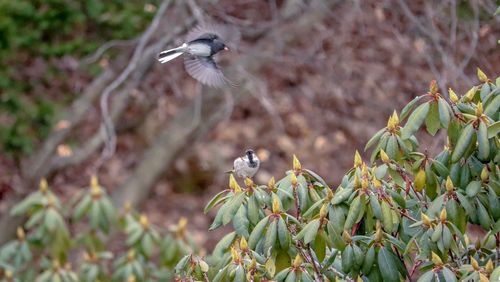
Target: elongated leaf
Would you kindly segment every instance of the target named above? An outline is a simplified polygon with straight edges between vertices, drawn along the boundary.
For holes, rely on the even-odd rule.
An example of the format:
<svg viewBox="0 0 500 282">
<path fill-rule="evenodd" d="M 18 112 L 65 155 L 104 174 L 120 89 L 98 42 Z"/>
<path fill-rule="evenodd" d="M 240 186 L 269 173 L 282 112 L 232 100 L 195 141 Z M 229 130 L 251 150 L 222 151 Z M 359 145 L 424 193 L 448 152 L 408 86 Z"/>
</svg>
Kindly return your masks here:
<svg viewBox="0 0 500 282">
<path fill-rule="evenodd" d="M 486 105 L 484 112 L 484 114 L 494 119 L 495 118 L 494 116 L 496 113 L 498 117 L 498 114 L 500 106 L 500 95 L 496 95 L 496 96 L 491 102 Z"/>
<path fill-rule="evenodd" d="M 490 152 L 490 144 L 488 138 L 487 128 L 484 122 L 480 122 L 478 128 L 477 135 L 478 149 L 478 153 L 477 155 L 480 160 L 487 160 L 488 157 Z"/>
<path fill-rule="evenodd" d="M 282 249 L 286 249 L 289 247 L 291 239 L 290 237 L 291 237 L 289 232 L 286 226 L 286 224 L 283 218 L 280 217 L 278 221 L 278 238 Z"/>
<path fill-rule="evenodd" d="M 387 146 L 386 146 L 385 150 L 390 159 L 394 159 L 393 160 L 397 159 L 399 149 L 397 140 L 396 136 L 390 136 L 387 142 Z"/>
<path fill-rule="evenodd" d="M 304 239 L 304 243 L 308 244 L 309 243 L 314 240 L 317 234 L 318 229 L 320 225 L 320 223 L 319 219 L 315 219 L 310 222 L 297 234 L 297 240 Z"/>
<path fill-rule="evenodd" d="M 364 205 L 364 203 L 361 203 L 361 196 L 357 196 L 352 202 L 350 205 L 349 211 L 345 222 L 344 229 L 350 229 L 355 223 L 360 213 L 361 209 L 361 205 Z"/>
<path fill-rule="evenodd" d="M 429 110 L 425 120 L 426 127 L 427 131 L 430 135 L 434 136 L 441 126 L 440 117 L 440 113 L 438 107 L 438 103 L 436 102 L 430 102 Z"/>
<path fill-rule="evenodd" d="M 378 143 L 381 137 L 386 130 L 386 128 L 382 128 L 374 135 L 373 135 L 367 143 L 364 149 L 364 151 L 365 151 L 369 148 Z"/>
<path fill-rule="evenodd" d="M 496 121 L 498 122 L 493 123 L 488 127 L 487 132 L 488 138 L 493 138 L 494 136 L 498 136 L 500 133 L 500 121 Z"/>
<path fill-rule="evenodd" d="M 387 202 L 386 201 L 382 201 L 381 203 L 382 219 L 382 224 L 386 232 L 392 232 L 392 231 L 394 227 L 392 217 L 391 209 Z"/>
<path fill-rule="evenodd" d="M 353 189 L 351 188 L 338 188 L 335 192 L 334 196 L 331 202 L 334 205 L 341 203 L 348 199 L 351 195 L 353 191 Z M 342 190 L 339 190 L 340 189 Z"/>
<path fill-rule="evenodd" d="M 440 123 L 443 128 L 448 128 L 448 125 L 450 121 L 450 116 L 452 113 L 451 109 L 449 105 L 444 99 L 440 98 L 439 100 L 438 98 L 438 103 L 439 117 Z"/>
<path fill-rule="evenodd" d="M 400 119 L 403 120 L 404 120 L 414 107 L 416 104 L 423 96 L 417 96 L 405 106 L 402 110 L 400 114 Z"/>
<path fill-rule="evenodd" d="M 218 205 L 220 203 L 225 199 L 228 197 L 224 197 L 227 192 L 228 191 L 223 190 L 218 193 L 210 200 L 206 206 L 205 205 L 204 212 L 205 214 L 214 207 Z"/>
<path fill-rule="evenodd" d="M 472 123 L 470 123 L 464 128 L 457 141 L 457 143 L 453 151 L 451 161 L 453 162 L 457 162 L 464 154 L 468 149 L 471 144 L 471 142 L 475 133 L 474 130 Z"/>
<path fill-rule="evenodd" d="M 241 205 L 233 219 L 233 226 L 237 234 L 246 238 L 250 237 L 249 236 L 248 227 L 249 229 L 249 220 L 247 216 L 246 207 L 243 205 Z"/>
<path fill-rule="evenodd" d="M 401 131 L 401 138 L 406 139 L 410 138 L 420 127 L 425 120 L 426 117 L 430 107 L 428 102 L 423 104 L 422 104 L 418 107 L 415 110 L 409 117 L 407 122 Z"/>
<path fill-rule="evenodd" d="M 333 246 L 337 249 L 341 251 L 343 251 L 345 248 L 345 242 L 344 242 L 341 234 L 337 228 L 336 229 L 332 223 L 333 222 L 328 222 L 327 227 L 329 235 L 332 238 Z"/>
<path fill-rule="evenodd" d="M 377 261 L 379 266 L 379 270 L 381 274 L 384 281 L 393 282 L 399 282 L 399 271 L 397 266 L 394 260 L 389 252 L 390 251 L 385 248 L 381 248 L 378 253 L 377 257 Z"/>
<path fill-rule="evenodd" d="M 242 203 L 245 198 L 245 193 L 241 192 L 233 197 L 228 204 L 228 205 L 224 212 L 222 219 L 222 224 L 225 225 L 230 222 L 240 207 Z"/>
<path fill-rule="evenodd" d="M 264 231 L 266 227 L 269 220 L 269 216 L 263 218 L 254 228 L 251 233 L 248 242 L 248 244 L 251 249 L 255 249 L 255 247 L 261 238 Z"/>
</svg>

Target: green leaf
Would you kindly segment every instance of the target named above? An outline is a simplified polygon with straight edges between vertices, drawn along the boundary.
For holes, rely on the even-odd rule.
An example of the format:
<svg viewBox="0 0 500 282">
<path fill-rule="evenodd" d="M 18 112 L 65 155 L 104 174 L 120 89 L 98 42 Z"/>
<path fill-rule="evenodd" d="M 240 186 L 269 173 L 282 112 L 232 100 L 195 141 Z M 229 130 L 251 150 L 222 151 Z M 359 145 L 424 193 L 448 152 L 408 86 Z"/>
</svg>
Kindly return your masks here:
<svg viewBox="0 0 500 282">
<path fill-rule="evenodd" d="M 425 120 L 426 117 L 430 107 L 428 102 L 422 104 L 418 107 L 415 110 L 409 117 L 407 122 L 401 131 L 401 138 L 406 139 L 410 138 L 420 127 Z"/>
<path fill-rule="evenodd" d="M 389 205 L 386 201 L 382 201 L 381 203 L 382 219 L 382 224 L 384 228 L 385 231 L 391 233 L 394 227 L 392 217 L 391 209 Z"/>
<path fill-rule="evenodd" d="M 397 159 L 399 149 L 397 140 L 396 136 L 392 136 L 394 135 L 390 136 L 387 142 L 387 146 L 386 146 L 385 150 L 390 159 L 394 160 Z"/>
<path fill-rule="evenodd" d="M 493 123 L 488 126 L 487 133 L 488 138 L 492 138 L 498 135 L 499 135 L 500 131 L 500 121 L 496 121 L 498 122 Z"/>
<path fill-rule="evenodd" d="M 222 217 L 222 224 L 225 225 L 230 222 L 240 207 L 243 202 L 245 198 L 245 193 L 241 192 L 240 192 L 233 197 L 228 204 L 228 205 L 225 209 L 224 213 Z"/>
<path fill-rule="evenodd" d="M 400 114 L 400 119 L 403 120 L 404 120 L 414 107 L 418 101 L 422 98 L 424 97 L 422 96 L 417 96 L 405 106 L 402 110 Z"/>
<path fill-rule="evenodd" d="M 426 127 L 427 131 L 430 135 L 434 136 L 441 126 L 440 117 L 440 113 L 438 107 L 438 103 L 436 102 L 430 102 L 430 105 L 428 113 L 425 120 Z"/>
<path fill-rule="evenodd" d="M 457 162 L 464 154 L 468 149 L 471 144 L 471 142 L 475 133 L 474 130 L 472 123 L 470 123 L 465 127 L 460 135 L 453 151 L 451 161 L 453 162 Z"/>
<path fill-rule="evenodd" d="M 418 282 L 431 282 L 433 281 L 435 277 L 435 273 L 431 270 L 424 273 L 423 273 L 417 281 Z"/>
<path fill-rule="evenodd" d="M 363 196 L 356 196 L 352 202 L 351 202 L 348 214 L 345 222 L 344 229 L 350 229 L 355 223 L 358 218 L 362 208 L 361 206 L 365 204 L 361 202 L 361 197 Z"/>
<path fill-rule="evenodd" d="M 144 254 L 146 257 L 150 257 L 151 256 L 153 252 L 154 244 L 152 238 L 150 234 L 145 234 L 142 239 L 141 242 L 141 249 L 143 250 Z"/>
<path fill-rule="evenodd" d="M 297 235 L 297 239 L 299 240 L 304 239 L 304 243 L 308 244 L 313 241 L 316 236 L 320 223 L 319 219 L 314 219 L 305 226 Z"/>
<path fill-rule="evenodd" d="M 491 102 L 486 105 L 484 112 L 484 114 L 496 120 L 494 116 L 496 114 L 498 115 L 499 110 L 500 106 L 500 95 L 496 95 L 496 96 Z"/>
<path fill-rule="evenodd" d="M 250 235 L 248 242 L 248 244 L 251 249 L 255 249 L 255 247 L 261 238 L 264 231 L 266 227 L 269 220 L 269 216 L 265 217 L 255 226 Z"/>
<path fill-rule="evenodd" d="M 488 138 L 487 128 L 484 122 L 479 122 L 479 124 L 477 134 L 478 149 L 478 153 L 477 155 L 480 160 L 487 160 L 490 152 L 490 144 Z"/>
<path fill-rule="evenodd" d="M 450 116 L 452 113 L 452 111 L 449 104 L 442 98 L 439 98 L 438 101 L 439 118 L 441 126 L 444 128 L 448 128 L 448 125 L 450 121 Z"/>
<path fill-rule="evenodd" d="M 101 213 L 100 205 L 99 205 L 97 201 L 93 200 L 91 205 L 89 218 L 90 226 L 94 229 L 98 229 Z"/>
<path fill-rule="evenodd" d="M 320 229 L 318 233 L 318 237 L 317 235 L 315 241 L 314 239 L 313 249 L 321 265 L 321 261 L 322 263 L 324 259 L 326 254 L 326 246 L 325 235 L 324 231 Z"/>
<path fill-rule="evenodd" d="M 90 205 L 92 202 L 92 198 L 89 193 L 83 197 L 82 199 L 75 208 L 75 210 L 73 214 L 73 219 L 78 220 L 87 212 L 90 207 Z"/>
<path fill-rule="evenodd" d="M 204 210 L 204 212 L 205 214 L 214 207 L 216 206 L 227 198 L 228 197 L 224 197 L 227 192 L 228 191 L 225 190 L 221 191 L 212 198 L 205 207 Z"/>
<path fill-rule="evenodd" d="M 457 281 L 456 276 L 453 271 L 452 271 L 448 268 L 443 268 L 441 272 L 443 274 L 444 280 L 444 281 L 448 282 L 452 282 Z"/>
<path fill-rule="evenodd" d="M 334 196 L 331 202 L 334 206 L 335 205 L 339 204 L 347 200 L 351 195 L 353 191 L 353 189 L 351 188 L 341 188 L 339 187 L 335 192 Z"/>
<path fill-rule="evenodd" d="M 278 221 L 278 238 L 282 249 L 286 249 L 289 247 L 291 239 L 290 237 L 291 237 L 286 225 L 286 224 L 283 218 L 280 217 Z"/>
<path fill-rule="evenodd" d="M 378 200 L 377 196 L 375 194 L 371 194 L 369 195 L 370 205 L 371 207 L 374 215 L 377 219 L 382 220 L 382 212 L 380 203 Z"/>
<path fill-rule="evenodd" d="M 341 251 L 343 251 L 344 250 L 346 245 L 342 237 L 341 231 L 334 227 L 334 226 L 332 222 L 328 222 L 327 225 L 327 227 L 329 235 L 332 239 L 333 246 L 337 249 Z"/>
<path fill-rule="evenodd" d="M 362 267 L 362 273 L 366 274 L 365 275 L 370 273 L 370 272 L 373 267 L 375 260 L 375 256 L 376 254 L 374 246 L 372 245 L 368 250 L 365 255 Z"/>
<path fill-rule="evenodd" d="M 378 253 L 377 260 L 379 266 L 379 270 L 381 274 L 384 281 L 393 282 L 398 282 L 400 281 L 399 276 L 399 271 L 390 251 L 385 248 L 381 248 Z"/>
<path fill-rule="evenodd" d="M 50 232 L 51 232 L 55 231 L 60 225 L 62 223 L 62 219 L 59 213 L 53 208 L 48 208 L 45 214 L 44 225 Z"/>
<path fill-rule="evenodd" d="M 367 143 L 364 149 L 364 151 L 371 147 L 376 143 L 378 143 L 381 137 L 386 130 L 386 128 L 382 128 L 374 135 L 373 135 Z"/>
<path fill-rule="evenodd" d="M 234 217 L 233 220 L 233 226 L 237 234 L 246 238 L 250 237 L 249 236 L 248 227 L 249 229 L 249 223 L 250 223 L 247 217 L 246 207 L 243 205 L 241 205 Z"/>
<path fill-rule="evenodd" d="M 492 222 L 489 213 L 480 201 L 478 201 L 477 205 L 478 219 L 480 224 L 484 229 L 488 230 L 491 228 L 491 224 Z"/>
<path fill-rule="evenodd" d="M 476 196 L 479 192 L 481 189 L 481 182 L 479 181 L 471 181 L 467 186 L 465 190 L 466 190 L 467 196 L 471 197 L 471 198 Z"/>
<path fill-rule="evenodd" d="M 347 273 L 349 273 L 352 268 L 354 264 L 354 253 L 353 249 L 351 245 L 347 245 L 341 255 L 342 260 L 341 261 L 342 270 Z"/>
</svg>

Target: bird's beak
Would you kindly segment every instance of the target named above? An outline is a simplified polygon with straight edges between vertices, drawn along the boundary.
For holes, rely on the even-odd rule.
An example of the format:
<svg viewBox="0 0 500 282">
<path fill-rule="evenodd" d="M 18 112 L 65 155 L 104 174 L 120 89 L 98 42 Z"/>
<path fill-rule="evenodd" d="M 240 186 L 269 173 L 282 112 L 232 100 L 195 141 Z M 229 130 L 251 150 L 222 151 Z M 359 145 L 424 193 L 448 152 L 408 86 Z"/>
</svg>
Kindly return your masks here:
<svg viewBox="0 0 500 282">
<path fill-rule="evenodd" d="M 229 49 L 226 45 L 224 48 L 225 51 L 229 51 Z"/>
</svg>

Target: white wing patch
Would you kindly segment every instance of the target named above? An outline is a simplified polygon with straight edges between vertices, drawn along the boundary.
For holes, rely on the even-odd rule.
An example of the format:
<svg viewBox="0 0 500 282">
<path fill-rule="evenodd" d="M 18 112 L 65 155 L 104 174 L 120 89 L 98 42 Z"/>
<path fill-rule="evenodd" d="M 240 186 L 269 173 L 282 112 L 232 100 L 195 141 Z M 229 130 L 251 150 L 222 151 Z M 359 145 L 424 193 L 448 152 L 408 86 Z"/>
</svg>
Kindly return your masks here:
<svg viewBox="0 0 500 282">
<path fill-rule="evenodd" d="M 186 56 L 184 60 L 185 67 L 187 72 L 194 78 L 203 84 L 213 87 L 220 87 L 224 86 L 227 82 L 227 80 L 212 58 L 208 57 Z"/>
</svg>

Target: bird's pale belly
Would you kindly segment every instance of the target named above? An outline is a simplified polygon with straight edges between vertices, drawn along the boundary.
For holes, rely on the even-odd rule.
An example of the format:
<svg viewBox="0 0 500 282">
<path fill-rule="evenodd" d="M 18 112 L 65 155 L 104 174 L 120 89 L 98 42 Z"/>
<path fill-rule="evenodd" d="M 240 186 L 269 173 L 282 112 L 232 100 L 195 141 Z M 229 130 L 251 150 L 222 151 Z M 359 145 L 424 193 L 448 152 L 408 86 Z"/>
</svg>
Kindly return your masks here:
<svg viewBox="0 0 500 282">
<path fill-rule="evenodd" d="M 203 44 L 193 43 L 195 44 L 190 44 L 187 49 L 190 54 L 198 56 L 202 56 L 207 57 L 211 55 L 211 50 L 209 45 Z"/>
</svg>

